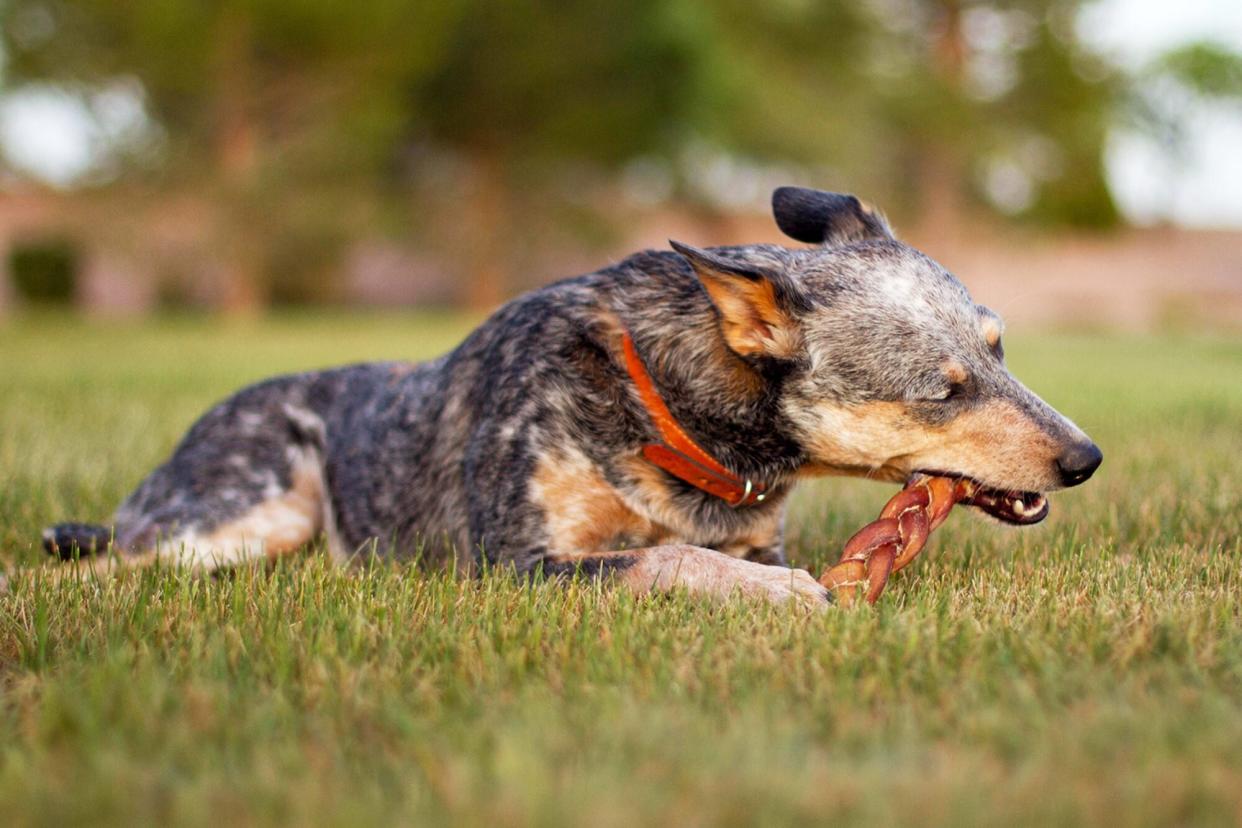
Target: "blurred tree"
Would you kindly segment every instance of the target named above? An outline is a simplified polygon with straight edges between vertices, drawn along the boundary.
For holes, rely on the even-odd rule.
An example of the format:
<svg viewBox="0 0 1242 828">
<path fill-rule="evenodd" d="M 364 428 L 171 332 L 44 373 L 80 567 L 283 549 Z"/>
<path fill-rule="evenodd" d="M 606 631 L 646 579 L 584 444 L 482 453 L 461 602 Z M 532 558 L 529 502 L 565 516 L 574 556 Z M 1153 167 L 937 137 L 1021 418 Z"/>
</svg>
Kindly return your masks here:
<svg viewBox="0 0 1242 828">
<path fill-rule="evenodd" d="M 1232 107 L 1242 106 L 1242 55 L 1217 43 L 1207 42 L 1192 42 L 1159 56 L 1137 74 L 1130 86 L 1128 101 L 1128 113 L 1134 126 L 1142 132 L 1156 139 L 1175 156 L 1181 153 L 1187 140 L 1185 129 L 1194 122 L 1193 112 L 1205 104 Z"/>
<path fill-rule="evenodd" d="M 478 304 L 493 304 L 508 292 L 508 275 L 547 204 L 585 200 L 624 165 L 643 157 L 670 171 L 672 191 L 694 197 L 711 192 L 702 179 L 716 173 L 701 157 L 718 153 L 751 168 L 797 164 L 826 186 L 856 189 L 916 220 L 930 233 L 952 233 L 966 211 L 985 209 L 1053 224 L 1107 225 L 1117 218 L 1102 177 L 1102 148 L 1118 86 L 1116 75 L 1079 44 L 1073 20 L 1084 0 L 595 0 L 564 4 L 547 0 L 360 0 L 345 8 L 332 0 L 143 0 L 10 0 L 0 8 L 7 85 L 50 84 L 87 96 L 124 78 L 137 82 L 160 149 L 156 158 L 136 154 L 118 182 L 204 194 L 215 208 L 215 250 L 228 274 L 225 303 L 248 308 L 283 283 L 271 271 L 355 234 L 376 201 L 411 202 L 415 190 L 470 228 L 471 297 Z M 445 184 L 444 168 L 462 171 Z"/>
<path fill-rule="evenodd" d="M 8 264 L 16 290 L 24 299 L 38 303 L 66 305 L 72 301 L 75 292 L 78 264 L 72 243 L 62 238 L 47 238 L 28 241 L 10 250 Z"/>
<path fill-rule="evenodd" d="M 1170 51 L 1157 60 L 1148 72 L 1166 76 L 1181 84 L 1187 89 L 1206 98 L 1242 103 L 1242 55 L 1218 43 L 1208 42 L 1194 42 Z"/>
<path fill-rule="evenodd" d="M 123 78 L 140 82 L 144 106 L 162 141 L 154 175 L 139 162 L 122 172 L 121 183 L 149 184 L 159 191 L 179 190 L 205 196 L 215 208 L 214 250 L 225 273 L 222 300 L 230 309 L 246 309 L 264 300 L 263 291 L 272 278 L 264 258 L 273 237 L 330 235 L 347 218 L 350 194 L 384 174 L 407 117 L 403 91 L 413 77 L 437 65 L 448 27 L 459 10 L 454 0 L 368 0 L 345 9 L 330 0 L 226 0 L 214 3 L 176 0 L 118 3 L 107 0 L 17 0 L 3 5 L 1 20 L 9 88 L 28 83 L 53 83 L 86 96 Z"/>
<path fill-rule="evenodd" d="M 574 167 L 612 170 L 638 155 L 672 155 L 682 143 L 684 125 L 693 119 L 700 95 L 710 92 L 697 68 L 704 45 L 682 15 L 686 10 L 683 0 L 640 0 L 566 3 L 553 0 L 511 0 L 503 3 L 473 1 L 455 21 L 439 65 L 412 88 L 411 139 L 450 147 L 465 157 L 471 178 L 465 219 L 474 229 L 471 301 L 489 307 L 506 297 L 509 264 L 530 227 L 522 227 L 529 208 L 514 199 L 517 192 L 549 193 L 548 181 L 561 182 Z"/>
<path fill-rule="evenodd" d="M 1191 42 L 1159 56 L 1140 69 L 1129 79 L 1121 128 L 1140 138 L 1154 142 L 1164 159 L 1176 165 L 1189 163 L 1195 146 L 1194 133 L 1202 124 L 1205 116 L 1231 113 L 1235 118 L 1242 113 L 1242 55 L 1220 44 L 1211 42 Z M 1165 202 L 1171 206 L 1179 201 L 1179 178 L 1171 175 L 1163 184 Z M 1168 210 L 1157 210 L 1167 218 Z"/>
<path fill-rule="evenodd" d="M 725 10 L 717 54 L 735 62 L 728 72 L 736 105 L 722 125 L 726 142 L 738 151 L 773 159 L 793 157 L 812 164 L 828 162 L 834 174 L 915 219 L 925 233 L 955 232 L 964 211 L 983 208 L 1054 225 L 1107 226 L 1118 219 L 1103 177 L 1102 148 L 1119 88 L 1114 72 L 1079 42 L 1074 23 L 1080 0 L 863 0 L 859 2 L 750 4 L 744 0 L 721 0 L 710 5 Z"/>
</svg>

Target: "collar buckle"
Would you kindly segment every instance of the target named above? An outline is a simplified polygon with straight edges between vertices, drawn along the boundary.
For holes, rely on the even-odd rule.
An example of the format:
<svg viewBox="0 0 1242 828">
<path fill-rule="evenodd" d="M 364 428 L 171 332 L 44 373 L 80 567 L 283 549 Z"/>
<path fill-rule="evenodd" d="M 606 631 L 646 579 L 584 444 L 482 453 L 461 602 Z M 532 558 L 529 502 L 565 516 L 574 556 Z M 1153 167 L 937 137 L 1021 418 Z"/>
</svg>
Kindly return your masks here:
<svg viewBox="0 0 1242 828">
<path fill-rule="evenodd" d="M 764 501 L 766 497 L 766 492 L 762 491 L 755 493 L 755 485 L 752 479 L 746 478 L 744 485 L 744 490 L 736 501 L 728 503 L 731 508 L 736 509 L 746 504 L 754 493 L 754 503 L 760 503 Z"/>
</svg>

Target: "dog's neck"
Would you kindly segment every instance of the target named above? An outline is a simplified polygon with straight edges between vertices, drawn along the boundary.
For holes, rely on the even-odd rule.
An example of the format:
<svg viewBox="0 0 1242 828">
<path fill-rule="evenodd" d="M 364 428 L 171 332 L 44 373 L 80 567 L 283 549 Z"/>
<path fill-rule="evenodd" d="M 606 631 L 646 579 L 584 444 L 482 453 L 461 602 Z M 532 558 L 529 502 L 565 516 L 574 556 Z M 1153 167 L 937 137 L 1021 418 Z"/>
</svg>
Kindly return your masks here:
<svg viewBox="0 0 1242 828">
<path fill-rule="evenodd" d="M 672 324 L 655 325 L 638 319 L 633 328 L 633 340 L 655 388 L 680 427 L 723 466 L 742 479 L 777 483 L 789 479 L 806 460 L 800 447 L 786 435 L 779 404 L 781 376 L 776 366 L 755 365 L 741 358 L 726 345 L 713 312 L 704 299 L 704 306 L 693 313 L 679 314 Z"/>
<path fill-rule="evenodd" d="M 624 331 L 621 338 L 626 370 L 652 425 L 658 433 L 660 440 L 645 445 L 642 450 L 644 459 L 689 484 L 723 500 L 734 508 L 759 504 L 766 500 L 768 485 L 762 481 L 737 476 L 706 450 L 685 430 L 673 415 L 657 389 L 629 333 Z"/>
</svg>

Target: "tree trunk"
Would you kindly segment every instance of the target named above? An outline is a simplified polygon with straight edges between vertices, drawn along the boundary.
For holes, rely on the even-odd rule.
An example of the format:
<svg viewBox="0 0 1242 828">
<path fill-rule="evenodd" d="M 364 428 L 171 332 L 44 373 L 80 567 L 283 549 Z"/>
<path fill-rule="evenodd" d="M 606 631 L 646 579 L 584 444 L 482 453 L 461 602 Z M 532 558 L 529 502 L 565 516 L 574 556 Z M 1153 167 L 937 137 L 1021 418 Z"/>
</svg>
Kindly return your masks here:
<svg viewBox="0 0 1242 828">
<path fill-rule="evenodd" d="M 963 166 L 960 158 L 953 149 L 937 143 L 928 143 L 919 148 L 916 171 L 919 205 L 919 214 L 915 229 L 916 236 L 924 243 L 933 243 L 937 245 L 951 245 L 960 242 L 964 231 L 966 206 L 963 198 L 964 178 Z"/>
<path fill-rule="evenodd" d="M 917 150 L 916 173 L 920 208 L 916 231 L 919 237 L 938 244 L 951 244 L 960 240 L 964 227 L 966 172 L 963 160 L 955 145 L 937 136 L 927 136 Z M 963 95 L 963 78 L 967 48 L 961 26 L 961 9 L 959 0 L 938 0 L 939 20 L 934 33 L 932 61 L 935 71 L 952 96 Z"/>
<path fill-rule="evenodd" d="M 467 208 L 464 238 L 468 246 L 466 300 L 472 310 L 486 312 L 491 311 L 509 298 L 509 283 L 513 221 L 510 213 L 511 207 L 505 166 L 497 153 L 484 151 L 475 154 L 472 175 L 471 197 Z"/>
<path fill-rule="evenodd" d="M 216 37 L 215 76 L 217 130 L 215 138 L 215 162 L 217 170 L 216 231 L 222 258 L 220 270 L 221 286 L 217 293 L 222 310 L 229 315 L 251 315 L 261 310 L 265 299 L 262 287 L 262 240 L 246 208 L 253 187 L 258 158 L 257 131 L 254 116 L 252 41 L 251 22 L 247 13 L 235 5 L 223 12 Z"/>
</svg>

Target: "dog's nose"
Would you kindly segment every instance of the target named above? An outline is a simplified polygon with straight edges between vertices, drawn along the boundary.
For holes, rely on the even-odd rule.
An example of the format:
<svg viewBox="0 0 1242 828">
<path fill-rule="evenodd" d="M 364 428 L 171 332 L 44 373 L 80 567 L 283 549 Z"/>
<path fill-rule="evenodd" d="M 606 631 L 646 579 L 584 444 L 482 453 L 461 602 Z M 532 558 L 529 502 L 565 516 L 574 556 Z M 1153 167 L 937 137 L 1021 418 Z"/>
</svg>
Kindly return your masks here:
<svg viewBox="0 0 1242 828">
<path fill-rule="evenodd" d="M 1101 450 L 1092 441 L 1072 446 L 1058 457 L 1057 464 L 1063 484 L 1068 487 L 1079 485 L 1089 479 L 1100 465 L 1103 458 Z"/>
</svg>

